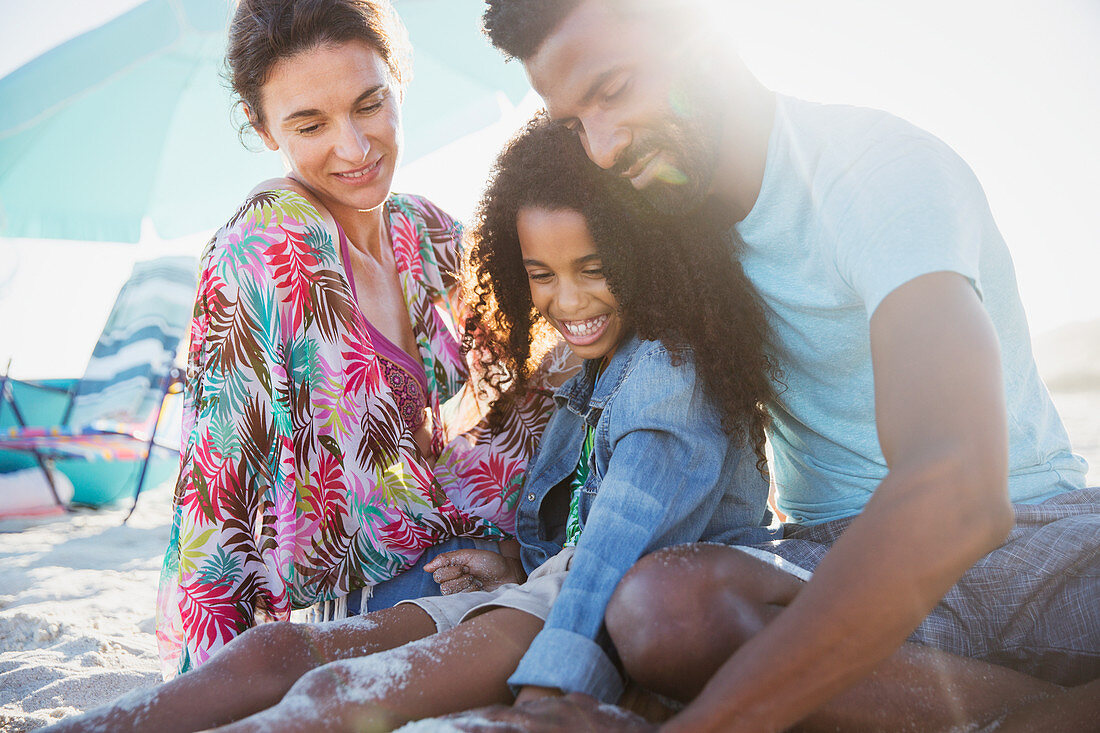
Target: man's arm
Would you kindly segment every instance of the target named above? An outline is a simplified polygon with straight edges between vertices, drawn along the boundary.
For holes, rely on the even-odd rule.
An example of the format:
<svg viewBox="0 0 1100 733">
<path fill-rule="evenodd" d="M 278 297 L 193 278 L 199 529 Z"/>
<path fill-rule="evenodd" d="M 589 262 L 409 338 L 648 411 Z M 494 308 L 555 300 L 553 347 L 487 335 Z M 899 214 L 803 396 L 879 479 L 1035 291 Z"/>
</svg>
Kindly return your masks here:
<svg viewBox="0 0 1100 733">
<path fill-rule="evenodd" d="M 1007 432 L 998 342 L 991 323 L 971 285 L 960 274 L 941 272 L 923 275 L 899 287 L 884 299 L 871 318 L 871 341 L 874 369 L 877 430 L 890 472 L 863 511 L 820 564 L 814 576 L 787 609 L 723 665 L 692 704 L 667 724 L 668 731 L 778 730 L 790 726 L 852 684 L 893 653 L 972 563 L 999 545 L 1011 527 L 1013 515 L 1007 494 Z"/>
</svg>

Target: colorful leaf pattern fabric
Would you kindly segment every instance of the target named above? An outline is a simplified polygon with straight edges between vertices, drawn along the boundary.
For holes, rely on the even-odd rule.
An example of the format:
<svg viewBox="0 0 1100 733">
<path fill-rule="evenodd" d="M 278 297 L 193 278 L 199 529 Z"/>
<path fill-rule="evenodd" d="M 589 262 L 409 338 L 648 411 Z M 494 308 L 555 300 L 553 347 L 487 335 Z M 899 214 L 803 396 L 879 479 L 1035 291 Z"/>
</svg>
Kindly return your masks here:
<svg viewBox="0 0 1100 733">
<path fill-rule="evenodd" d="M 188 671 L 259 620 L 288 619 L 290 611 L 389 579 L 416 561 L 424 549 L 452 536 L 498 538 L 514 530 L 514 509 L 527 460 L 549 416 L 550 401 L 536 395 L 493 434 L 486 429 L 455 335 L 460 229 L 451 218 L 422 198 L 394 194 L 385 204 L 399 277 L 429 385 L 437 462 L 425 461 L 401 418 L 341 264 L 339 244 L 309 200 L 291 191 L 271 190 L 252 197 L 206 246 L 191 330 L 180 473 L 174 498 L 174 519 L 158 597 L 157 634 L 165 677 Z"/>
</svg>

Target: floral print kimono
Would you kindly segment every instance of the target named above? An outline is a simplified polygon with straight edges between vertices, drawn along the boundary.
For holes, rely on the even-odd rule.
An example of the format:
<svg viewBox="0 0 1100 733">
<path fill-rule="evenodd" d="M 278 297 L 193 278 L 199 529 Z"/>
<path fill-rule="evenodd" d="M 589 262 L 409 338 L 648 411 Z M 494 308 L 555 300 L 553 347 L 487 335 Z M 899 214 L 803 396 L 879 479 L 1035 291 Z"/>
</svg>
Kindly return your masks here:
<svg viewBox="0 0 1100 733">
<path fill-rule="evenodd" d="M 407 356 L 372 328 L 356 305 L 340 249 L 316 208 L 298 193 L 275 189 L 252 197 L 206 247 L 191 330 L 180 473 L 174 497 L 174 518 L 158 596 L 157 635 L 165 677 L 190 670 L 258 620 L 287 619 L 290 612 L 391 578 L 416 561 L 424 549 L 454 536 L 500 538 L 514 530 L 514 507 L 528 456 L 549 415 L 550 401 L 537 397 L 510 416 L 504 429 L 492 435 L 479 421 L 483 411 L 473 395 L 456 335 L 460 229 L 452 219 L 421 197 L 394 195 L 385 203 L 396 266 L 425 373 L 409 375 Z M 436 463 L 423 459 L 411 432 L 426 403 L 433 413 L 433 449 L 441 452 Z"/>
</svg>

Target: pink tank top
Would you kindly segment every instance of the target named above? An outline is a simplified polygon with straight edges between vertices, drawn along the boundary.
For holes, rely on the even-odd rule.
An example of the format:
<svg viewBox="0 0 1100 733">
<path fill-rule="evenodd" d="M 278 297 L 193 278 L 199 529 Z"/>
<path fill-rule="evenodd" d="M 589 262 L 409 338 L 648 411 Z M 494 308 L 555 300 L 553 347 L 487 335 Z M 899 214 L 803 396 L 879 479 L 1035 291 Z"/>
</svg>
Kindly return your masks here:
<svg viewBox="0 0 1100 733">
<path fill-rule="evenodd" d="M 409 431 L 415 431 L 423 422 L 425 409 L 428 405 L 428 382 L 423 365 L 394 343 L 364 318 L 370 336 L 385 379 L 390 388 L 404 423 Z M 340 241 L 342 262 L 353 297 L 358 302 L 355 284 L 351 272 L 349 257 L 349 241 L 337 222 Z"/>
</svg>

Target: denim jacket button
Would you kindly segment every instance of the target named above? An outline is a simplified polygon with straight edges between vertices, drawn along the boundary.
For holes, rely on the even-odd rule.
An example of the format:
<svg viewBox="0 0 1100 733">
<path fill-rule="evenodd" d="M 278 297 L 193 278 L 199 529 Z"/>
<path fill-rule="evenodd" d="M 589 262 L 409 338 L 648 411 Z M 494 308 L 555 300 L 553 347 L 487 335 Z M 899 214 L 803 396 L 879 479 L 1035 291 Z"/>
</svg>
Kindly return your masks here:
<svg viewBox="0 0 1100 733">
<path fill-rule="evenodd" d="M 527 500 L 530 501 L 535 501 L 536 497 L 534 493 L 532 492 L 527 495 Z"/>
</svg>

